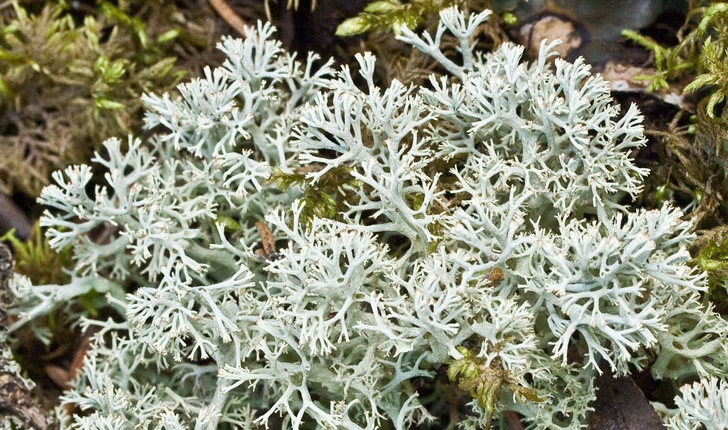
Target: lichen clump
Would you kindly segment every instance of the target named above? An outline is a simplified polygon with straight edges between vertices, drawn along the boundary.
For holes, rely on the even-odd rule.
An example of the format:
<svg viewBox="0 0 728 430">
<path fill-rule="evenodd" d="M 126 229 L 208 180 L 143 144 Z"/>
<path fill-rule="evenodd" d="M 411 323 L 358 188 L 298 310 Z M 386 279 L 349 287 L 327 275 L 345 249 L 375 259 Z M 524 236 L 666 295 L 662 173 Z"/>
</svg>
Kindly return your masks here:
<svg viewBox="0 0 728 430">
<path fill-rule="evenodd" d="M 68 299 L 95 289 L 128 290 L 126 297 L 110 296 L 109 304 L 121 314 L 105 321 L 83 318 L 80 324 L 97 329 L 95 345 L 64 400 L 85 413 L 65 418 L 70 428 L 143 428 L 162 423 L 168 428 L 412 428 L 435 419 L 475 430 L 499 419 L 504 411 L 518 411 L 534 429 L 583 427 L 595 396 L 594 375 L 607 371 L 622 375 L 649 367 L 657 378 L 725 376 L 728 325 L 700 301 L 706 276 L 687 265 L 691 225 L 670 205 L 651 211 L 630 211 L 622 202 L 639 194 L 646 171 L 635 166 L 628 153 L 645 143 L 640 115 L 634 107 L 621 113 L 610 98 L 608 84 L 582 62 L 551 61 L 553 45 L 543 45 L 536 63 L 522 62 L 523 47 L 505 43 L 493 53 L 474 51 L 471 37 L 490 14 L 467 15 L 451 7 L 443 11 L 435 33 L 418 35 L 402 27 L 399 39 L 437 59 L 445 72 L 422 86 L 406 86 L 396 80 L 384 89 L 374 83 L 375 57 L 358 55 L 358 75 L 310 56 L 300 62 L 282 49 L 268 24 L 250 30 L 246 40 L 224 39 L 218 47 L 229 57 L 222 66 L 178 87 L 179 95 L 145 95 L 147 128 L 157 130 L 150 141 L 109 139 L 94 160 L 98 168 L 82 165 L 54 173 L 55 184 L 45 188 L 39 200 L 48 207 L 42 220 L 53 248 L 72 247 L 75 265 L 68 285 L 36 286 L 17 276 L 11 285 L 22 306 L 18 325 L 54 310 L 59 296 Z M 456 38 L 459 54 L 455 60 L 439 49 L 445 32 Z M 106 180 L 91 193 L 88 186 L 99 169 Z M 88 232 L 105 229 L 104 243 L 91 241 Z M 459 386 L 472 394 L 466 399 L 453 393 Z"/>
</svg>

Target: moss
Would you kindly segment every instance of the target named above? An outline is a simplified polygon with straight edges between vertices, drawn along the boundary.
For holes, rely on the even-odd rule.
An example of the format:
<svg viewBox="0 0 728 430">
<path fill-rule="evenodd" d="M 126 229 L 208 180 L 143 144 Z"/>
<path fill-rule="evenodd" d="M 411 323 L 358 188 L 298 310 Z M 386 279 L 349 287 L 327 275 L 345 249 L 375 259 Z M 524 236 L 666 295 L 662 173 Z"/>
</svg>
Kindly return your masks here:
<svg viewBox="0 0 728 430">
<path fill-rule="evenodd" d="M 197 28 L 171 5 L 161 2 L 121 1 L 117 2 L 99 1 L 96 6 L 84 5 L 83 14 L 60 0 L 46 3 L 35 15 L 16 2 L 3 18 L 0 34 L 0 147 L 0 191 L 10 194 L 19 192 L 35 198 L 47 182 L 50 173 L 69 164 L 86 162 L 91 153 L 108 137 L 140 132 L 142 123 L 141 94 L 149 91 L 161 92 L 173 88 L 186 73 L 176 66 L 177 52 L 206 49 L 206 42 Z"/>
<path fill-rule="evenodd" d="M 68 282 L 69 278 L 65 270 L 71 268 L 73 264 L 69 246 L 58 252 L 54 251 L 49 245 L 37 222 L 30 237 L 26 242 L 16 238 L 13 230 L 0 237 L 0 241 L 7 241 L 12 245 L 15 262 L 15 271 L 30 278 L 34 285 L 59 284 Z"/>
<path fill-rule="evenodd" d="M 449 6 L 455 5 L 464 10 L 480 11 L 493 8 L 490 0 L 412 0 L 408 1 L 387 0 L 370 2 L 360 14 L 340 24 L 336 34 L 343 37 L 359 35 L 361 39 L 359 43 L 353 44 L 350 49 L 342 54 L 344 63 L 355 65 L 354 54 L 363 50 L 370 51 L 378 57 L 377 72 L 378 85 L 387 86 L 395 79 L 405 84 L 422 85 L 432 73 L 442 72 L 441 66 L 430 56 L 399 41 L 394 37 L 402 26 L 409 28 L 432 28 L 437 21 L 440 11 Z M 508 11 L 501 16 L 493 16 L 487 21 L 479 26 L 473 41 L 481 51 L 488 52 L 497 48 L 503 41 L 510 40 L 505 30 Z M 449 57 L 456 58 L 460 55 L 455 38 L 447 32 L 442 35 L 442 43 Z"/>
<path fill-rule="evenodd" d="M 648 182 L 646 191 L 652 198 L 644 199 L 649 205 L 658 206 L 665 201 L 672 201 L 685 208 L 701 233 L 693 248 L 694 264 L 707 272 L 709 279 L 709 297 L 723 313 L 728 310 L 723 286 L 728 280 L 726 265 L 728 253 L 727 227 L 728 213 L 728 112 L 725 108 L 725 99 L 728 94 L 728 3 L 699 1 L 690 1 L 690 8 L 684 25 L 678 34 L 678 44 L 672 47 L 664 47 L 645 37 L 629 30 L 622 33 L 628 38 L 650 50 L 654 55 L 656 74 L 640 77 L 649 82 L 649 91 L 667 88 L 671 82 L 690 81 L 682 90 L 687 94 L 692 93 L 695 103 L 694 112 L 681 111 L 664 130 L 653 130 L 648 132 L 659 141 L 658 154 L 659 159 Z"/>
<path fill-rule="evenodd" d="M 690 0 L 689 10 L 684 24 L 677 34 L 678 43 L 674 46 L 662 46 L 651 38 L 632 30 L 623 30 L 622 35 L 631 41 L 649 50 L 653 55 L 656 70 L 654 74 L 635 76 L 634 80 L 642 80 L 648 82 L 648 91 L 655 91 L 668 88 L 670 82 L 676 82 L 686 77 L 691 78 L 703 72 L 707 64 L 717 54 L 713 50 L 721 46 L 726 47 L 728 36 L 723 34 L 726 29 L 726 12 L 725 3 L 718 3 L 712 4 L 704 0 Z M 705 78 L 695 80 L 685 88 L 688 92 L 699 89 L 704 85 L 700 82 Z"/>
<path fill-rule="evenodd" d="M 463 1 L 453 0 L 413 0 L 403 3 L 397 0 L 380 0 L 372 2 L 366 6 L 362 13 L 343 22 L 337 29 L 336 34 L 342 36 L 349 36 L 375 30 L 391 30 L 398 34 L 402 26 L 413 30 L 428 15 L 437 14 L 440 10 L 463 3 Z"/>
<path fill-rule="evenodd" d="M 517 401 L 545 402 L 546 398 L 540 397 L 535 389 L 520 385 L 512 376 L 508 370 L 503 368 L 501 360 L 497 357 L 489 362 L 463 346 L 459 346 L 458 350 L 464 357 L 450 363 L 447 370 L 448 378 L 453 382 L 457 382 L 459 388 L 469 392 L 479 405 L 487 411 L 490 417 L 494 411 L 502 390 L 511 391 Z M 498 351 L 503 345 L 494 345 L 493 350 Z"/>
<path fill-rule="evenodd" d="M 351 192 L 346 190 L 346 186 L 355 187 L 362 185 L 352 177 L 350 167 L 342 166 L 328 170 L 314 182 L 308 179 L 305 172 L 285 173 L 275 168 L 271 176 L 271 181 L 276 183 L 284 190 L 294 186 L 300 187 L 303 193 L 301 198 L 305 203 L 301 216 L 301 222 L 309 226 L 315 217 L 333 219 L 345 209 L 347 198 L 351 198 Z"/>
</svg>

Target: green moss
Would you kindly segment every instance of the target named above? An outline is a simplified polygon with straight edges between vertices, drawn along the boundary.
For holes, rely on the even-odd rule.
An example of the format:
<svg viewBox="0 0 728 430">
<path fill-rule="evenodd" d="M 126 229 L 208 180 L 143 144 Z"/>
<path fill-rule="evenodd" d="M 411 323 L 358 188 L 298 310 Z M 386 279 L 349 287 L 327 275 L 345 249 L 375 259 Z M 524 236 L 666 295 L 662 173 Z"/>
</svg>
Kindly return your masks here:
<svg viewBox="0 0 728 430">
<path fill-rule="evenodd" d="M 684 87 L 684 92 L 694 92 L 706 88 L 710 89 L 707 103 L 703 106 L 711 119 L 716 116 L 715 109 L 725 98 L 728 93 L 728 24 L 728 3 L 721 2 L 691 1 L 689 12 L 684 26 L 677 34 L 679 43 L 671 47 L 662 46 L 650 38 L 631 30 L 625 30 L 621 33 L 627 38 L 651 51 L 654 57 L 656 72 L 651 75 L 634 76 L 634 79 L 648 81 L 648 91 L 655 91 L 668 88 L 670 83 L 685 77 L 691 77 L 692 81 Z"/>
<path fill-rule="evenodd" d="M 95 7 L 86 5 L 83 15 L 62 1 L 47 2 L 35 15 L 15 1 L 1 21 L 0 42 L 0 125 L 0 191 L 9 194 L 19 192 L 35 198 L 48 182 L 50 173 L 69 164 L 84 163 L 105 138 L 141 132 L 143 114 L 139 95 L 146 92 L 161 92 L 172 89 L 186 73 L 176 66 L 176 53 L 205 48 L 197 44 L 203 40 L 193 29 L 193 22 L 184 20 L 170 21 L 171 16 L 182 17 L 173 4 L 158 2 L 126 1 L 111 2 L 99 1 Z"/>
<path fill-rule="evenodd" d="M 306 203 L 301 215 L 301 221 L 308 226 L 315 217 L 333 219 L 345 209 L 345 202 L 350 193 L 345 190 L 345 186 L 354 187 L 361 186 L 351 174 L 351 167 L 341 166 L 329 170 L 318 178 L 316 182 L 311 181 L 304 172 L 284 173 L 278 169 L 274 169 L 270 180 L 277 183 L 284 190 L 294 186 L 299 187 L 303 193 L 301 198 Z"/>
<path fill-rule="evenodd" d="M 656 71 L 654 75 L 636 77 L 648 81 L 650 91 L 658 90 L 683 80 L 689 81 L 682 91 L 695 94 L 695 110 L 692 115 L 682 110 L 665 129 L 649 131 L 661 144 L 655 148 L 659 159 L 655 164 L 647 185 L 647 197 L 644 202 L 656 207 L 669 200 L 685 208 L 701 233 L 693 248 L 694 264 L 707 272 L 709 289 L 706 299 L 713 301 L 721 312 L 726 313 L 728 308 L 724 286 L 728 283 L 728 228 L 725 224 L 728 213 L 728 113 L 724 107 L 728 89 L 728 2 L 690 1 L 689 12 L 684 26 L 678 33 L 678 44 L 667 48 L 635 32 L 627 31 L 623 33 L 626 37 L 650 50 L 654 56 Z"/>
<path fill-rule="evenodd" d="M 30 278 L 34 285 L 57 284 L 67 283 L 70 279 L 64 269 L 72 268 L 73 264 L 69 246 L 58 252 L 54 251 L 49 245 L 37 222 L 28 241 L 23 241 L 15 237 L 13 230 L 0 237 L 0 241 L 7 241 L 12 245 L 15 263 L 15 271 Z"/>
<path fill-rule="evenodd" d="M 728 268 L 728 237 L 719 242 L 711 241 L 707 247 L 701 251 L 697 258 L 698 265 L 704 270 L 710 272 L 717 272 L 728 273 L 725 268 Z"/>
<path fill-rule="evenodd" d="M 361 14 L 346 20 L 337 28 L 336 34 L 340 36 L 350 36 L 372 31 L 393 31 L 398 34 L 402 28 L 414 29 L 426 16 L 436 14 L 441 10 L 451 6 L 460 5 L 464 1 L 454 0 L 411 0 L 407 2 L 401 2 L 397 0 L 377 0 L 367 5 Z"/>
<path fill-rule="evenodd" d="M 694 63 L 681 54 L 683 50 L 676 48 L 663 47 L 651 38 L 640 34 L 636 31 L 630 30 L 623 30 L 622 35 L 628 39 L 640 45 L 648 50 L 653 54 L 656 70 L 655 74 L 650 74 L 636 75 L 631 78 L 637 81 L 646 81 L 648 84 L 647 92 L 652 92 L 669 88 L 669 81 L 675 80 L 685 73 L 694 68 Z"/>
<path fill-rule="evenodd" d="M 460 345 L 457 350 L 464 356 L 460 359 L 453 361 L 447 369 L 448 378 L 452 381 L 457 383 L 460 388 L 469 392 L 478 403 L 482 407 L 488 411 L 490 417 L 493 412 L 503 389 L 511 391 L 519 402 L 529 401 L 534 402 L 542 402 L 546 399 L 539 396 L 536 390 L 518 384 L 510 374 L 508 370 L 502 367 L 500 359 L 496 358 L 488 363 L 483 357 L 479 357 L 467 348 Z M 501 347 L 497 345 L 493 348 L 497 350 Z"/>
</svg>

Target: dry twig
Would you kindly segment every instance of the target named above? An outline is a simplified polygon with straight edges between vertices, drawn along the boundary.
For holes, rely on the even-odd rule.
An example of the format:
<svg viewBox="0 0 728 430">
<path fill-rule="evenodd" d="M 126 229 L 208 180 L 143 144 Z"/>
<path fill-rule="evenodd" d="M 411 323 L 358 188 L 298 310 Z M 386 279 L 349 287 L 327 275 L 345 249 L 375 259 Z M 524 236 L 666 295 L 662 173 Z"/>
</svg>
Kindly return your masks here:
<svg viewBox="0 0 728 430">
<path fill-rule="evenodd" d="M 221 17 L 235 30 L 242 36 L 246 38 L 247 34 L 245 28 L 247 24 L 227 3 L 225 0 L 208 0 L 210 4 Z"/>
</svg>

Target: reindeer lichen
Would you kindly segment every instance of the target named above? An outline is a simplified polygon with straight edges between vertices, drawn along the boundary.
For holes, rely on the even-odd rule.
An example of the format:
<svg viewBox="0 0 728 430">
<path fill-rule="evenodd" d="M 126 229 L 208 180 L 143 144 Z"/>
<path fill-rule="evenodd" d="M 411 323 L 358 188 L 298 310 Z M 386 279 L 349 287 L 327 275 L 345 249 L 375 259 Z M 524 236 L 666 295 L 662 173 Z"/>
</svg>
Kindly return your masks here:
<svg viewBox="0 0 728 430">
<path fill-rule="evenodd" d="M 229 57 L 222 66 L 178 87 L 178 94 L 145 95 L 147 127 L 156 131 L 149 141 L 108 139 L 92 166 L 73 166 L 54 174 L 55 184 L 45 188 L 39 200 L 48 208 L 41 221 L 54 248 L 72 247 L 75 264 L 68 284 L 36 286 L 16 275 L 10 286 L 25 298 L 16 327 L 62 306 L 53 296 L 69 300 L 90 290 L 128 293 L 107 299 L 119 315 L 105 320 L 82 317 L 80 325 L 98 330 L 82 371 L 62 399 L 82 413 L 64 419 L 68 428 L 165 428 L 407 429 L 433 422 L 477 428 L 500 419 L 505 411 L 518 411 L 531 428 L 583 428 L 595 397 L 594 376 L 607 370 L 621 376 L 651 366 L 656 378 L 721 377 L 727 372 L 728 324 L 700 301 L 706 275 L 688 265 L 692 226 L 674 206 L 630 212 L 624 202 L 640 193 L 646 170 L 635 166 L 629 153 L 645 143 L 640 113 L 633 107 L 622 111 L 612 103 L 607 83 L 580 60 L 572 64 L 552 57 L 552 45 L 543 45 L 536 63 L 522 62 L 523 47 L 505 43 L 491 54 L 475 50 L 471 39 L 490 12 L 471 15 L 445 8 L 435 35 L 402 29 L 399 39 L 437 59 L 444 73 L 432 75 L 426 86 L 375 83 L 373 54 L 358 55 L 358 75 L 310 56 L 299 60 L 282 48 L 268 23 L 249 29 L 246 40 L 224 39 L 218 47 Z M 458 55 L 452 58 L 440 49 L 441 36 L 448 31 L 457 41 Z M 475 395 L 429 396 L 438 389 L 455 394 L 458 384 Z M 106 230 L 103 242 L 93 241 L 90 232 Z"/>
</svg>

